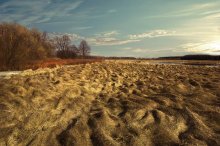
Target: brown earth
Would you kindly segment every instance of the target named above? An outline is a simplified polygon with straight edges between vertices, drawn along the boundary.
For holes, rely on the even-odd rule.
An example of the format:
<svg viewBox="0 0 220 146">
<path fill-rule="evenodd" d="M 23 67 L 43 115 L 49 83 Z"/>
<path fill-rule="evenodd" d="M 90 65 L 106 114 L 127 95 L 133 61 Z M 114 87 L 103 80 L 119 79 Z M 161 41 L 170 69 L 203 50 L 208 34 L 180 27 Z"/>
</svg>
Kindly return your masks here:
<svg viewBox="0 0 220 146">
<path fill-rule="evenodd" d="M 87 146 L 97 145 L 101 146 L 140 145 L 146 146 L 157 145 L 209 145 L 211 146 L 220 145 L 220 67 L 185 66 L 181 65 L 159 65 L 147 64 L 143 61 L 107 61 L 103 62 L 83 65 L 66 66 L 50 69 L 39 69 L 35 71 L 26 71 L 18 75 L 14 75 L 9 79 L 4 78 L 0 79 L 0 146 L 26 146 L 58 146 L 62 145 L 66 146 Z"/>
</svg>

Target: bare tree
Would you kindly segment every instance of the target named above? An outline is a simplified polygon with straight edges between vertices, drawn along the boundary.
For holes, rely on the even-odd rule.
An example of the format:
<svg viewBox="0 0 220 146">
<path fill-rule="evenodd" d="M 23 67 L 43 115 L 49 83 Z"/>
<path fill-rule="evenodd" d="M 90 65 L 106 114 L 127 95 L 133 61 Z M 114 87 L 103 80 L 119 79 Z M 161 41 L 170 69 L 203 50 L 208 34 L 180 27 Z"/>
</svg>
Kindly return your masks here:
<svg viewBox="0 0 220 146">
<path fill-rule="evenodd" d="M 55 49 L 53 48 L 55 48 L 53 40 L 49 38 L 48 33 L 44 31 L 41 35 L 41 41 L 42 45 L 44 48 L 46 52 L 47 57 L 54 57 L 55 55 Z"/>
<path fill-rule="evenodd" d="M 78 49 L 74 44 L 70 46 L 70 58 L 74 58 L 78 56 Z"/>
<path fill-rule="evenodd" d="M 82 40 L 79 46 L 78 50 L 78 54 L 84 58 L 87 56 L 91 55 L 90 54 L 91 49 L 87 42 L 84 40 Z"/>
<path fill-rule="evenodd" d="M 63 37 L 56 37 L 55 40 L 55 45 L 57 49 L 61 51 L 61 50 L 65 51 L 63 50 L 68 50 L 69 47 L 71 42 L 69 36 L 65 35 L 61 36 Z"/>
<path fill-rule="evenodd" d="M 75 45 L 71 45 L 71 41 L 69 37 L 70 36 L 65 35 L 61 37 L 56 37 L 55 40 L 55 45 L 57 49 L 57 57 L 64 58 L 75 58 L 77 55 L 77 51 L 78 53 L 77 47 Z"/>
</svg>

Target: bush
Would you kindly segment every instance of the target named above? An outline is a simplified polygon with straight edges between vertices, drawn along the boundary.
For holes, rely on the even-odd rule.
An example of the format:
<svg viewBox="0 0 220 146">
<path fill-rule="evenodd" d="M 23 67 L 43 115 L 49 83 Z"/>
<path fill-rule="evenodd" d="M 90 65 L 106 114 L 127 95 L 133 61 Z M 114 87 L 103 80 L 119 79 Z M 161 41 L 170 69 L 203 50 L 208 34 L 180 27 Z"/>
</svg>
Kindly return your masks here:
<svg viewBox="0 0 220 146">
<path fill-rule="evenodd" d="M 51 42 L 47 39 L 46 40 L 45 34 L 42 33 L 35 29 L 30 30 L 25 27 L 15 23 L 2 23 L 0 26 L 0 69 L 3 70 L 18 70 L 23 68 L 29 61 L 34 60 L 42 59 L 47 57 L 51 55 L 52 54 L 53 46 Z"/>
<path fill-rule="evenodd" d="M 57 57 L 62 59 L 75 58 L 77 57 L 77 52 L 76 54 L 75 50 L 69 49 L 71 50 L 58 50 L 57 53 Z"/>
</svg>

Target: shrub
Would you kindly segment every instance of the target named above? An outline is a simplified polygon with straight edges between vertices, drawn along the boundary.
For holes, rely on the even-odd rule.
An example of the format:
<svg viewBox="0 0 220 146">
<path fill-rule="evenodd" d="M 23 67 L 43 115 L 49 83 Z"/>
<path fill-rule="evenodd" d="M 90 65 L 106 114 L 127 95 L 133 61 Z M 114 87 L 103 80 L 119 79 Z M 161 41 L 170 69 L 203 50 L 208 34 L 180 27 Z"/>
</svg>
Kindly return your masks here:
<svg viewBox="0 0 220 146">
<path fill-rule="evenodd" d="M 51 42 L 47 39 L 46 40 L 45 34 L 42 33 L 35 29 L 28 29 L 25 27 L 15 23 L 3 23 L 1 24 L 0 25 L 0 69 L 3 70 L 13 70 L 22 69 L 29 61 L 34 60 L 42 59 L 47 57 L 52 54 L 53 46 Z"/>
</svg>

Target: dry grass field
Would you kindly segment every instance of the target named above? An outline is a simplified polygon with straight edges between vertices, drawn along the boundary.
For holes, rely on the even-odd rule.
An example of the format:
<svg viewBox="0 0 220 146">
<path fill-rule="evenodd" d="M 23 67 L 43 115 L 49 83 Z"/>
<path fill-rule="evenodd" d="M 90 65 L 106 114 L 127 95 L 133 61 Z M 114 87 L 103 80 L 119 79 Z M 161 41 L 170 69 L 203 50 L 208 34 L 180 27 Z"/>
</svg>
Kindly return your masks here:
<svg viewBox="0 0 220 146">
<path fill-rule="evenodd" d="M 66 59 L 54 58 L 50 58 L 48 59 L 39 60 L 35 61 L 31 61 L 25 65 L 23 66 L 22 67 L 20 70 L 31 69 L 35 70 L 41 68 L 53 68 L 58 66 L 67 65 L 71 65 L 84 64 L 97 62 L 101 62 L 103 60 L 101 59 L 96 59 L 98 58 L 94 59 Z M 0 69 L 1 71 L 1 67 Z"/>
<path fill-rule="evenodd" d="M 0 78 L 0 145 L 3 146 L 69 146 L 126 146 L 124 145 L 137 146 L 170 145 L 204 145 L 215 146 L 220 145 L 220 67 L 191 66 L 177 65 L 149 64 L 145 61 L 105 61 L 96 63 L 71 66 L 63 66 L 51 69 L 47 68 L 34 71 L 25 71 L 17 75 L 13 75 L 9 78 Z"/>
</svg>

